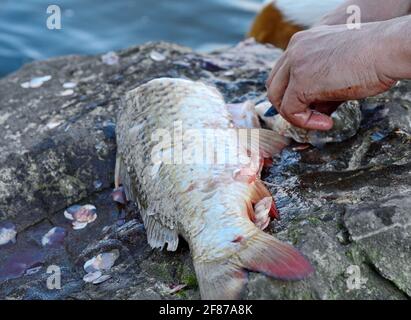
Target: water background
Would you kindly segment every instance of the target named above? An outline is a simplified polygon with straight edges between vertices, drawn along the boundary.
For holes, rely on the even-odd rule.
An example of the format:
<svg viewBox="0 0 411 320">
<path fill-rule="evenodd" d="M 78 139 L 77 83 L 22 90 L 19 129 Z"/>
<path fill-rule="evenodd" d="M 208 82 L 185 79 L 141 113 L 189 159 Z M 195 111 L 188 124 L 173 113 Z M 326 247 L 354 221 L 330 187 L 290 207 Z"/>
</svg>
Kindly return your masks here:
<svg viewBox="0 0 411 320">
<path fill-rule="evenodd" d="M 188 46 L 201 51 L 206 51 L 219 47 L 233 44 L 243 39 L 256 12 L 263 0 L 59 0 L 0 0 L 0 77 L 17 69 L 23 64 L 34 60 L 45 59 L 49 57 L 71 54 L 94 54 L 114 50 L 149 41 L 165 40 Z M 46 25 L 48 15 L 45 9 L 52 4 L 58 5 L 62 10 L 61 30 L 49 30 Z"/>
</svg>

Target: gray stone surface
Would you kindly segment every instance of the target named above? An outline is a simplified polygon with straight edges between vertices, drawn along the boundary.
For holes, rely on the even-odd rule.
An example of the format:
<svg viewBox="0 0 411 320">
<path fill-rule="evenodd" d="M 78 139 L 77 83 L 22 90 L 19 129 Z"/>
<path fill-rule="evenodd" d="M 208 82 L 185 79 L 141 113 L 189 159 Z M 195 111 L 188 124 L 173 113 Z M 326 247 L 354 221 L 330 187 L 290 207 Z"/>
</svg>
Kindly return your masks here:
<svg viewBox="0 0 411 320">
<path fill-rule="evenodd" d="M 119 63 L 112 65 L 104 64 L 100 56 L 85 57 L 69 56 L 29 64 L 0 81 L 0 126 L 3 136 L 0 145 L 0 221 L 12 221 L 18 228 L 17 243 L 0 246 L 0 299 L 167 299 L 200 298 L 187 245 L 182 244 L 176 253 L 153 251 L 147 246 L 144 231 L 137 213 L 131 209 L 126 218 L 126 224 L 118 227 L 118 211 L 110 196 L 113 178 L 115 151 L 115 123 L 120 99 L 125 92 L 151 79 L 165 76 L 198 79 L 214 84 L 222 91 L 228 102 L 240 102 L 246 99 L 260 100 L 264 92 L 264 83 L 273 60 L 281 52 L 276 49 L 251 43 L 211 54 L 198 54 L 186 48 L 159 42 L 118 51 Z M 287 149 L 264 177 L 276 200 L 283 219 L 272 224 L 272 231 L 280 239 L 294 243 L 312 262 L 317 272 L 307 280 L 292 283 L 273 280 L 259 274 L 251 274 L 245 298 L 258 299 L 404 299 L 411 297 L 411 217 L 410 202 L 411 82 L 401 82 L 388 93 L 360 102 L 364 117 L 359 133 L 348 141 L 302 151 Z M 85 284 L 82 264 L 94 255 L 114 248 L 119 249 L 120 257 L 110 271 L 111 279 L 99 285 Z M 69 205 L 89 203 L 97 207 L 98 219 L 82 230 L 74 231 L 63 213 Z M 25 252 L 41 254 L 37 265 L 42 268 L 36 273 L 5 280 L 6 267 L 15 256 Z M 64 246 L 45 250 L 41 246 L 41 236 L 54 226 L 65 227 L 68 232 Z M 62 281 L 60 290 L 47 290 L 47 269 L 51 264 L 61 267 Z M 51 79 L 38 88 L 22 88 L 20 84 L 34 77 L 52 75 Z M 72 95 L 63 95 L 65 82 L 77 82 Z M 173 295 L 170 288 L 181 283 L 188 286 Z M 154 51 L 162 54 L 165 59 L 160 61 Z"/>
</svg>

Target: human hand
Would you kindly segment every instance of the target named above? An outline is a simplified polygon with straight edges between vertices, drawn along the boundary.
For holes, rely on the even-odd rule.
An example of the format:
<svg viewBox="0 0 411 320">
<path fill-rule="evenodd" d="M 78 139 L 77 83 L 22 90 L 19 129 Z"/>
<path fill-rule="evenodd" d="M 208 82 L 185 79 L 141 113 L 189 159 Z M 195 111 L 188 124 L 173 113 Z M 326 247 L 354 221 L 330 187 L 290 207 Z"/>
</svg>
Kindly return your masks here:
<svg viewBox="0 0 411 320">
<path fill-rule="evenodd" d="M 288 121 L 298 127 L 315 130 L 329 130 L 333 125 L 332 119 L 328 115 L 343 101 L 363 98 L 381 93 L 387 90 L 397 81 L 388 75 L 391 62 L 386 59 L 388 49 L 384 33 L 384 23 L 364 23 L 360 29 L 349 30 L 346 25 L 328 26 L 322 26 L 298 33 L 293 36 L 287 49 L 277 61 L 267 81 L 268 97 L 279 113 Z"/>
</svg>

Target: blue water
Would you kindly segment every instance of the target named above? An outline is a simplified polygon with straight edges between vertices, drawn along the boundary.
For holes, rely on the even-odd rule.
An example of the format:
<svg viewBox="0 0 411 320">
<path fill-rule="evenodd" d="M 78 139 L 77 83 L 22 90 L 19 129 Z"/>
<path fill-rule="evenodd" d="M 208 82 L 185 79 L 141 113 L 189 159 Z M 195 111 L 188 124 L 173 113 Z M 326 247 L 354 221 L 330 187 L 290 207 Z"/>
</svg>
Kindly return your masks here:
<svg viewBox="0 0 411 320">
<path fill-rule="evenodd" d="M 150 41 L 165 40 L 188 46 L 198 50 L 207 50 L 236 43 L 241 40 L 248 29 L 254 15 L 262 0 L 0 0 L 0 77 L 19 68 L 22 64 L 35 60 L 67 54 L 94 54 L 122 48 Z M 49 30 L 46 25 L 48 15 L 45 9 L 52 4 L 57 4 L 61 9 L 61 30 Z"/>
</svg>

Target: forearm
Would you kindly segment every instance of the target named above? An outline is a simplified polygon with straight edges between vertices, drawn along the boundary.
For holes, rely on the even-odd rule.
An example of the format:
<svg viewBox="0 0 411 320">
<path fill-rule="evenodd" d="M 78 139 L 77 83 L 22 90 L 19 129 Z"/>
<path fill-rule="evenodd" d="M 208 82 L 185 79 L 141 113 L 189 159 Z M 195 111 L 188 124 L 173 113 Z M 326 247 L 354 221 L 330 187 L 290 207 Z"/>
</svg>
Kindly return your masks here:
<svg viewBox="0 0 411 320">
<path fill-rule="evenodd" d="M 355 5 L 361 9 L 361 23 L 363 23 L 388 20 L 406 15 L 410 12 L 411 6 L 411 0 L 347 0 L 339 7 L 322 18 L 316 25 L 329 25 L 346 24 L 348 16 L 347 10 L 348 6 Z"/>
</svg>

